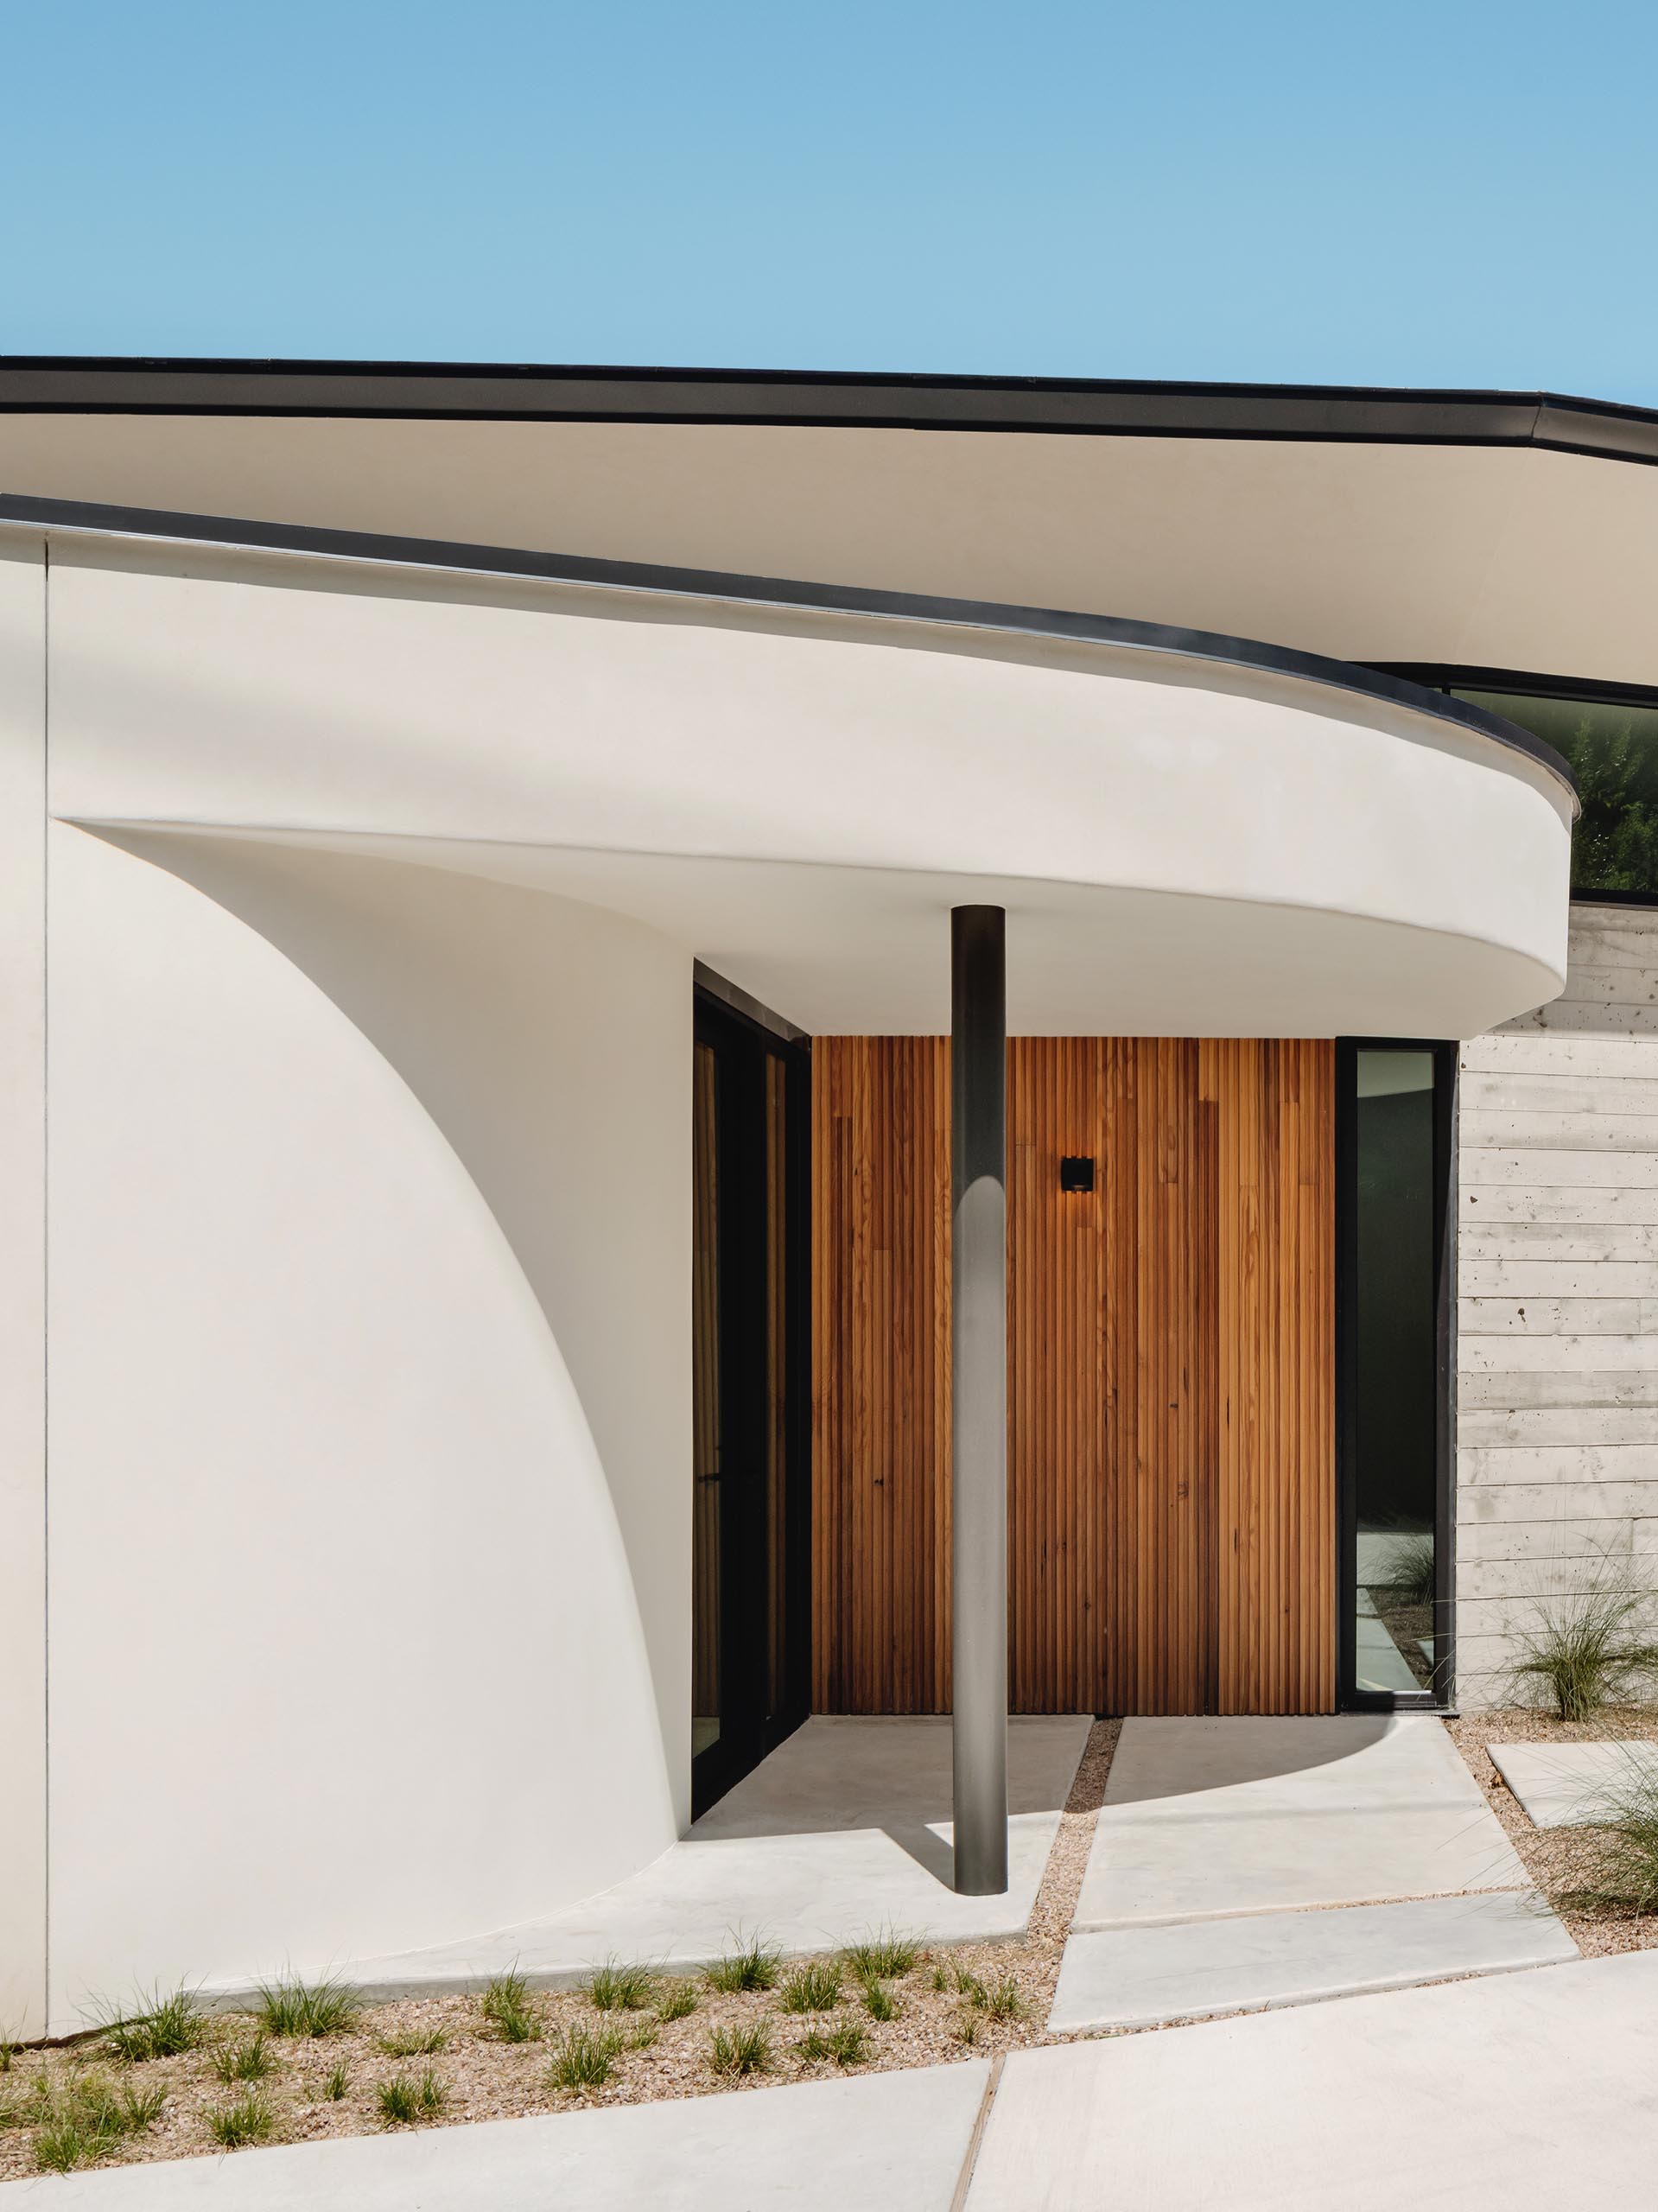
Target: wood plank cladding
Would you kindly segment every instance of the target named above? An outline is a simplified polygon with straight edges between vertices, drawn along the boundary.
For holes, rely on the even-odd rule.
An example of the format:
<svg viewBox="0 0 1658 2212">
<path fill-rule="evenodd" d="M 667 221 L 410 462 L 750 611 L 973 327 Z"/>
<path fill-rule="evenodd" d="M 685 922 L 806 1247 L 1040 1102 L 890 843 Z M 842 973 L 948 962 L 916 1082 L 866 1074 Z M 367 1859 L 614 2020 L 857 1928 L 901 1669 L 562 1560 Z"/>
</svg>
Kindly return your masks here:
<svg viewBox="0 0 1658 2212">
<path fill-rule="evenodd" d="M 1324 1041 L 1018 1039 L 1009 1043 L 1009 1412 L 1011 1694 L 1016 1711 L 1327 1712 L 1334 1700 L 1333 1046 Z M 942 1710 L 949 1702 L 949 1088 L 947 1039 L 843 1038 L 814 1041 L 814 1704 L 823 1711 Z M 1092 1192 L 1061 1192 L 1059 1159 L 1081 1154 L 1097 1165 Z"/>
</svg>

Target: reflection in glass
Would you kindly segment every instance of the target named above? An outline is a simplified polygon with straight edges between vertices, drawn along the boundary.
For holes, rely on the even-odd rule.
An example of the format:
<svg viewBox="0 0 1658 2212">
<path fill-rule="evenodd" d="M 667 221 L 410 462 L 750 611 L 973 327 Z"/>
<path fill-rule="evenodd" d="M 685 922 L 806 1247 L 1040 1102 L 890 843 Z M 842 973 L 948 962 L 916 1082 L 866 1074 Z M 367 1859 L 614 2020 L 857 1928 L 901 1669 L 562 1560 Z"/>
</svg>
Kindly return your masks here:
<svg viewBox="0 0 1658 2212">
<path fill-rule="evenodd" d="M 1458 690 L 1452 695 L 1496 713 L 1546 741 L 1566 758 L 1580 790 L 1581 811 L 1572 835 L 1572 888 L 1658 893 L 1658 709 L 1602 701 L 1576 701 Z"/>
<path fill-rule="evenodd" d="M 1436 1382 L 1433 1243 L 1433 1055 L 1428 1051 L 1359 1047 L 1356 1055 L 1356 1520 L 1357 1555 L 1356 1687 L 1361 1690 L 1416 1695 L 1432 1688 L 1433 1673 L 1436 1471 Z"/>
</svg>

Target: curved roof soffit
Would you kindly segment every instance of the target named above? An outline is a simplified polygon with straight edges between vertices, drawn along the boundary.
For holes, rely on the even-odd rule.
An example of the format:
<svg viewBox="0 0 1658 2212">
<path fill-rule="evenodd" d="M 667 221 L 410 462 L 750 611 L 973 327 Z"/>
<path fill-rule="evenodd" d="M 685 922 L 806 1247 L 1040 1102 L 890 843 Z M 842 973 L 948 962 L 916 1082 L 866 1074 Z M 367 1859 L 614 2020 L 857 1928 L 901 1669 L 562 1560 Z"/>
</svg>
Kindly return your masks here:
<svg viewBox="0 0 1658 2212">
<path fill-rule="evenodd" d="M 1526 729 L 1483 708 L 1388 671 L 1260 641 L 1125 618 L 513 549 L 0 493 L 0 523 L 83 535 L 200 544 L 622 590 L 804 613 L 903 621 L 1134 650 L 1318 684 L 1391 703 L 1485 738 L 1541 766 L 1561 784 L 1576 810 L 1579 792 L 1571 769 L 1556 749 Z"/>
</svg>

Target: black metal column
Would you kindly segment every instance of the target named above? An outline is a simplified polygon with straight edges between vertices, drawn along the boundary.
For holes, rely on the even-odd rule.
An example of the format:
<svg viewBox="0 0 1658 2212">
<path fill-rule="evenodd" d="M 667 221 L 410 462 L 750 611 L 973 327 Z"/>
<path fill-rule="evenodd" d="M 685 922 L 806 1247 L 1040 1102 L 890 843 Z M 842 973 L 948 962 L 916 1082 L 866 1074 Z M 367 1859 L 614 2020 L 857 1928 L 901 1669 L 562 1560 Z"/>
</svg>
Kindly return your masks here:
<svg viewBox="0 0 1658 2212">
<path fill-rule="evenodd" d="M 1000 907 L 976 906 L 952 909 L 952 1579 L 954 1886 L 965 1895 L 998 1894 L 1007 1888 L 1007 1661 L 1005 913 Z"/>
</svg>

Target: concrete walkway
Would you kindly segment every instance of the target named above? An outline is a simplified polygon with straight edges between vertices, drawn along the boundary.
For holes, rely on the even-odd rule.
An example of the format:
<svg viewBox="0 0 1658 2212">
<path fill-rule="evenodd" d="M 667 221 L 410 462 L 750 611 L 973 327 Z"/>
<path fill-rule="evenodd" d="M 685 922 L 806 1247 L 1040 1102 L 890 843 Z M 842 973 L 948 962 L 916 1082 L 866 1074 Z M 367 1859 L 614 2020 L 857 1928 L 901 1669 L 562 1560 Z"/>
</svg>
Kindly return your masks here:
<svg viewBox="0 0 1658 2212">
<path fill-rule="evenodd" d="M 1440 1722 L 1429 1715 L 1294 1719 L 1128 1719 L 1113 1764 L 1050 2021 L 1058 2032 L 1143 2025 L 1560 1962 L 1578 1955 L 1567 1930 L 1543 1903 Z"/>
<path fill-rule="evenodd" d="M 830 1950 L 889 1925 L 941 1944 L 1016 1936 L 1024 1932 L 1091 1723 L 1087 1717 L 1017 1718 L 1009 1725 L 1010 1889 L 1000 1897 L 960 1897 L 951 1890 L 950 1729 L 948 1719 L 811 1719 L 654 1864 L 609 1891 L 557 1914 L 429 1949 L 349 1961 L 319 1961 L 373 1999 L 482 1987 L 491 1976 L 515 1966 L 537 1986 L 574 1986 L 608 1955 L 679 1972 L 705 1966 L 730 1948 L 734 1930 L 760 1935 L 791 1955 Z M 210 1985 L 206 1994 L 224 2003 L 248 1994 L 252 1980 Z"/>
<path fill-rule="evenodd" d="M 1529 1885 L 1523 1866 L 1438 1718 L 1419 1714 L 1295 1719 L 1128 1719 L 1113 1764 L 1076 1917 L 1079 1929 Z"/>
<path fill-rule="evenodd" d="M 1399 2212 L 1401 2206 L 1449 2212 L 1648 2212 L 1658 2199 L 1658 1954 L 1644 1953 L 1126 2037 L 1014 2054 L 1007 2061 L 977 2160 L 965 2212 Z"/>
<path fill-rule="evenodd" d="M 1658 1745 L 1635 1739 L 1551 1743 L 1489 1744 L 1488 1752 L 1507 1786 L 1534 1824 L 1540 1828 L 1591 1824 L 1610 1818 L 1621 1796 L 1652 1790 L 1658 1783 Z"/>
<path fill-rule="evenodd" d="M 1310 2002 L 1367 1991 L 1396 1989 L 1459 1974 L 1500 1973 L 1568 1961 L 1579 1955 L 1566 1928 L 1532 1892 L 1499 1892 L 1301 1912 L 1274 1912 L 1073 1935 L 1066 1948 L 1049 2025 L 1057 2032 L 1138 2026 Z"/>
</svg>

